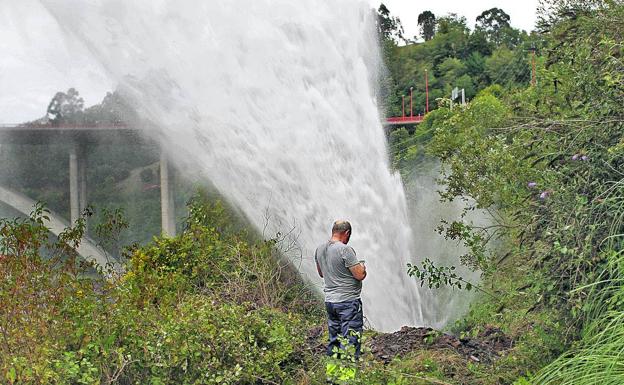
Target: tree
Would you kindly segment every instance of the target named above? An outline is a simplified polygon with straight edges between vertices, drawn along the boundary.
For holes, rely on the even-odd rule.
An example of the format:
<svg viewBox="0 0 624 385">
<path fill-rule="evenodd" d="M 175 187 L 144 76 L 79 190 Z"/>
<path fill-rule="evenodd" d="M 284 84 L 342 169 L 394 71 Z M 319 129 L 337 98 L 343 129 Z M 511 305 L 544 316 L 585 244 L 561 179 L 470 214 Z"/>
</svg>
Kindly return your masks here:
<svg viewBox="0 0 624 385">
<path fill-rule="evenodd" d="M 399 111 L 400 105 L 398 101 L 400 98 L 392 69 L 396 67 L 398 56 L 397 57 L 398 42 L 401 40 L 405 41 L 403 34 L 403 28 L 399 18 L 391 16 L 389 9 L 382 3 L 379 7 L 377 15 L 377 27 L 384 61 L 390 70 L 380 72 L 380 83 L 379 104 L 390 114 L 395 114 Z"/>
<path fill-rule="evenodd" d="M 468 46 L 468 40 L 470 35 L 470 31 L 466 24 L 466 19 L 463 17 L 459 17 L 455 14 L 449 14 L 448 16 L 437 18 L 437 31 L 435 36 L 431 41 L 426 43 L 431 44 L 431 57 L 433 57 L 433 61 L 434 69 L 448 57 L 464 58 L 466 54 Z"/>
<path fill-rule="evenodd" d="M 436 21 L 436 17 L 432 12 L 427 10 L 418 15 L 418 25 L 420 26 L 421 34 L 422 38 L 426 41 L 431 40 L 435 34 Z"/>
<path fill-rule="evenodd" d="M 501 9 L 499 8 L 492 8 L 481 13 L 476 19 L 475 29 L 485 31 L 489 37 L 489 41 L 499 45 L 501 41 L 502 30 L 510 28 L 510 16 Z"/>
<path fill-rule="evenodd" d="M 438 33 L 449 33 L 453 31 L 458 31 L 464 33 L 468 33 L 469 31 L 467 24 L 466 18 L 458 15 L 454 13 L 451 13 L 446 16 L 437 19 Z"/>
<path fill-rule="evenodd" d="M 438 67 L 438 70 L 441 81 L 439 85 L 444 91 L 445 93 L 449 93 L 456 85 L 456 80 L 466 73 L 466 65 L 460 60 L 456 58 L 449 57 L 442 62 Z"/>
<path fill-rule="evenodd" d="M 553 25 L 555 25 L 563 20 L 575 20 L 579 15 L 588 14 L 593 10 L 598 9 L 604 6 L 606 2 L 605 0 L 540 0 L 537 11 L 538 15 L 538 19 L 536 25 L 538 31 L 542 33 L 546 33 L 550 31 Z"/>
<path fill-rule="evenodd" d="M 71 87 L 66 93 L 62 92 L 57 92 L 50 102 L 47 109 L 47 116 L 53 123 L 57 124 L 76 119 L 82 113 L 84 105 L 84 101 L 82 97 L 80 97 L 78 91 Z"/>
<path fill-rule="evenodd" d="M 403 34 L 404 32 L 401 21 L 398 17 L 391 16 L 389 9 L 382 3 L 381 3 L 378 10 L 378 16 L 377 21 L 378 30 L 379 34 L 383 40 L 387 40 L 391 41 L 397 45 L 400 41 L 405 41 Z"/>
<path fill-rule="evenodd" d="M 476 25 L 477 28 L 481 28 L 488 31 L 498 30 L 505 27 L 509 27 L 510 16 L 500 8 L 492 8 L 481 13 L 476 19 L 477 24 Z"/>
<path fill-rule="evenodd" d="M 475 29 L 470 35 L 468 40 L 468 50 L 472 53 L 476 52 L 484 56 L 490 56 L 492 52 L 496 47 L 489 41 L 489 37 L 487 33 L 480 29 Z"/>
<path fill-rule="evenodd" d="M 468 58 L 464 62 L 466 66 L 467 73 L 474 81 L 478 88 L 484 88 L 487 84 L 487 75 L 485 71 L 486 63 L 486 59 L 478 52 L 472 52 Z"/>
<path fill-rule="evenodd" d="M 138 120 L 138 116 L 136 112 L 126 100 L 119 91 L 112 92 L 114 93 L 108 92 L 100 104 L 85 109 L 84 114 L 84 120 L 92 124 L 105 123 L 120 124 L 125 123 L 130 124 Z"/>
<path fill-rule="evenodd" d="M 492 56 L 488 57 L 485 62 L 485 70 L 492 84 L 499 84 L 504 86 L 508 86 L 512 85 L 519 70 L 517 63 L 514 63 L 514 53 L 505 47 L 501 47 L 492 54 Z"/>
</svg>

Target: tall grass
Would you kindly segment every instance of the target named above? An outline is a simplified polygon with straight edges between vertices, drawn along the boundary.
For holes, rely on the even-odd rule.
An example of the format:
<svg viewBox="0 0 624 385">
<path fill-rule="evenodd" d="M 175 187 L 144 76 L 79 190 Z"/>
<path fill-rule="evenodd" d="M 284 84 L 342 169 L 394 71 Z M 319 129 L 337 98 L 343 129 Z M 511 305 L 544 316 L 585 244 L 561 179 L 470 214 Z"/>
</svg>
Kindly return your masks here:
<svg viewBox="0 0 624 385">
<path fill-rule="evenodd" d="M 576 289 L 574 291 L 587 291 L 588 295 L 584 310 L 584 325 L 582 337 L 572 349 L 542 370 L 534 380 L 534 384 L 553 385 L 597 385 L 624 384 L 624 238 L 623 224 L 624 212 L 624 178 L 613 183 L 604 196 L 603 204 L 611 213 L 610 234 L 604 241 L 605 248 L 603 252 L 607 261 L 603 272 L 595 282 Z"/>
<path fill-rule="evenodd" d="M 578 385 L 591 384 L 595 385 L 624 384 L 624 259 L 624 252 L 613 253 L 610 263 L 620 276 L 595 284 L 602 287 L 594 292 L 588 300 L 587 323 L 582 337 L 577 346 L 546 367 L 533 382 L 537 384 L 551 385 Z"/>
</svg>

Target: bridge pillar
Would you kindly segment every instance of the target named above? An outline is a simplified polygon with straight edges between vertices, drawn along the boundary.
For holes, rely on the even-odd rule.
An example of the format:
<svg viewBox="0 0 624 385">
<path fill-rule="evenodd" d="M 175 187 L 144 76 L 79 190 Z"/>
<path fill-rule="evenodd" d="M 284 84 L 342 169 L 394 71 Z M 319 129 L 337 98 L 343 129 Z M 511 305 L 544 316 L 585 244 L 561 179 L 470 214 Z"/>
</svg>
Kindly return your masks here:
<svg viewBox="0 0 624 385">
<path fill-rule="evenodd" d="M 71 146 L 69 156 L 69 178 L 70 200 L 70 219 L 72 224 L 79 218 L 82 212 L 86 208 L 87 202 L 86 160 L 86 154 L 83 148 L 76 144 Z"/>
<path fill-rule="evenodd" d="M 160 180 L 161 202 L 161 228 L 163 235 L 174 236 L 176 231 L 175 226 L 175 210 L 172 193 L 171 192 L 171 180 L 169 162 L 165 152 L 161 150 L 160 159 Z"/>
<path fill-rule="evenodd" d="M 83 146 L 78 152 L 78 163 L 79 191 L 79 208 L 80 214 L 86 209 L 87 205 L 87 182 L 86 169 L 87 165 L 86 156 L 86 150 Z"/>
<path fill-rule="evenodd" d="M 80 212 L 79 187 L 78 155 L 78 151 L 77 146 L 73 145 L 70 149 L 69 158 L 69 179 L 70 201 L 70 220 L 72 225 L 79 218 Z"/>
</svg>

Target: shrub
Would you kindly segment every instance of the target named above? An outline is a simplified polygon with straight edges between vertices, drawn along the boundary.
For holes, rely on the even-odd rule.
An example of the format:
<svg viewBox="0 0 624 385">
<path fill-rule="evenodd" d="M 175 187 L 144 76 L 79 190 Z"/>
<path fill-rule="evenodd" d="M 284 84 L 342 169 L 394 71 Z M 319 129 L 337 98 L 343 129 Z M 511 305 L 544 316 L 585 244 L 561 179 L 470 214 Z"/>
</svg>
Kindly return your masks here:
<svg viewBox="0 0 624 385">
<path fill-rule="evenodd" d="M 93 266 L 78 261 L 74 250 L 83 235 L 84 219 L 61 235 L 58 241 L 50 242 L 45 224 L 46 211 L 39 206 L 28 219 L 0 220 L 0 249 L 3 256 L 0 271 L 0 329 L 2 336 L 0 347 L 0 382 L 11 384 L 171 384 L 247 384 L 280 383 L 293 376 L 295 366 L 301 359 L 306 326 L 301 316 L 292 312 L 299 296 L 282 294 L 306 290 L 298 278 L 280 278 L 273 269 L 280 264 L 274 242 L 247 243 L 235 234 L 218 233 L 217 229 L 194 223 L 179 237 L 154 239 L 154 243 L 130 252 L 130 263 L 122 275 L 100 270 L 93 275 Z M 289 283 L 298 287 L 290 292 Z"/>
</svg>

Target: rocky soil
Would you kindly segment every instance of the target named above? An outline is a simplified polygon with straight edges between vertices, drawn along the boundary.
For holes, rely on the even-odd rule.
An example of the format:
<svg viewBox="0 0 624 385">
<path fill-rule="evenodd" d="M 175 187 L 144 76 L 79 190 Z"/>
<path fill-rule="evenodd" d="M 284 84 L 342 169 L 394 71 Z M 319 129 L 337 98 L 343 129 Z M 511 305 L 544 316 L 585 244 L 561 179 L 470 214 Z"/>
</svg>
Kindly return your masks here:
<svg viewBox="0 0 624 385">
<path fill-rule="evenodd" d="M 472 361 L 487 363 L 492 362 L 504 352 L 512 347 L 512 340 L 499 329 L 494 327 L 488 327 L 475 338 L 460 338 L 453 335 L 440 332 L 430 328 L 405 326 L 396 332 L 375 335 L 369 342 L 372 354 L 381 361 L 388 362 L 397 356 L 403 356 L 417 349 L 426 349 L 437 350 L 446 349 L 454 351 Z"/>
<path fill-rule="evenodd" d="M 391 333 L 379 333 L 369 338 L 367 345 L 375 358 L 386 363 L 397 357 L 402 357 L 416 350 L 448 350 L 453 351 L 473 362 L 491 363 L 512 347 L 513 341 L 499 329 L 494 327 L 487 327 L 476 338 L 462 338 L 435 330 L 431 328 L 419 327 L 409 327 L 405 326 L 398 331 Z M 327 342 L 323 340 L 324 332 L 324 327 L 318 327 L 308 331 L 307 342 L 308 348 L 316 354 L 323 354 Z"/>
</svg>

